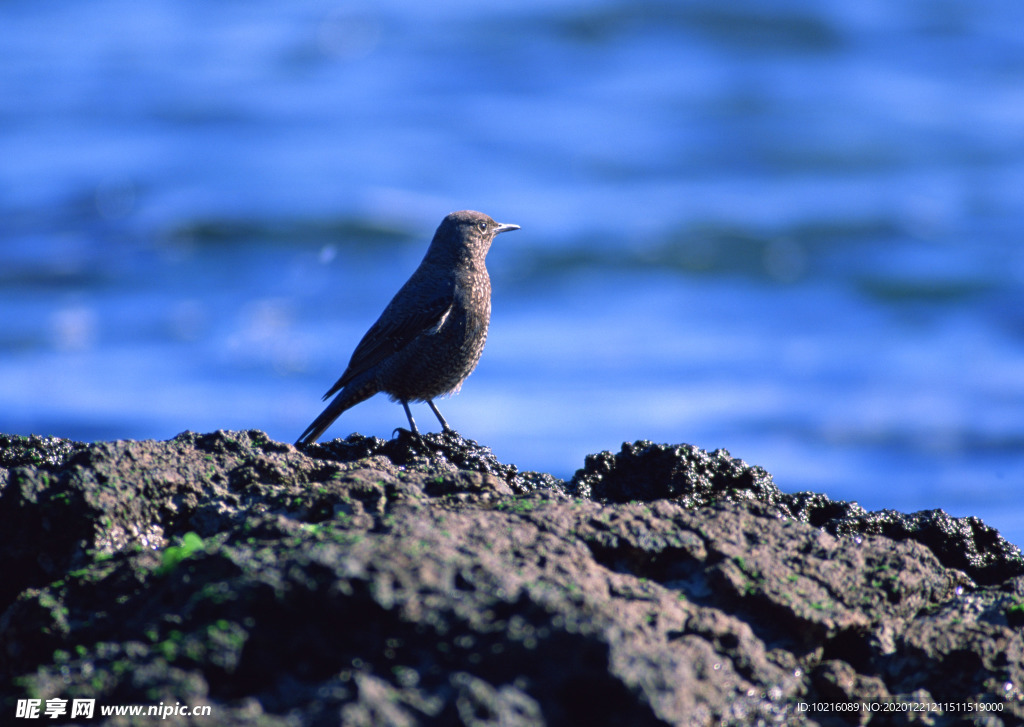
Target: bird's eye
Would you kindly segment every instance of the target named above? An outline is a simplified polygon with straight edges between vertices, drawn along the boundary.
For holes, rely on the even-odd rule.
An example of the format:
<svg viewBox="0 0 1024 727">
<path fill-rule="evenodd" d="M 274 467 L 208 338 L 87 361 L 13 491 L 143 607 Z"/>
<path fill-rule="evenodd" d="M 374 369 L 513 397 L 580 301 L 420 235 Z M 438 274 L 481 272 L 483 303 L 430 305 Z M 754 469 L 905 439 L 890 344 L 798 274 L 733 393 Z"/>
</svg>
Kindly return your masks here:
<svg viewBox="0 0 1024 727">
<path fill-rule="evenodd" d="M 483 221 L 482 221 L 478 223 L 478 229 L 482 232 L 486 232 L 487 228 L 487 223 Z"/>
</svg>

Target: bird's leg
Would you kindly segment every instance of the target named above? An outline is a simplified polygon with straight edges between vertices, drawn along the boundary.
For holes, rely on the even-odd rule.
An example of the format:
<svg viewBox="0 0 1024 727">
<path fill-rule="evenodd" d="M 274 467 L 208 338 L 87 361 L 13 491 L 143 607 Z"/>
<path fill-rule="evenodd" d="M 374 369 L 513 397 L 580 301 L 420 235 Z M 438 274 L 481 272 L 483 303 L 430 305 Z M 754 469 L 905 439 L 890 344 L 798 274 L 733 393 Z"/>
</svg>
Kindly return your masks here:
<svg viewBox="0 0 1024 727">
<path fill-rule="evenodd" d="M 412 433 L 418 437 L 420 436 L 420 434 L 409 407 L 407 401 L 403 400 L 401 402 L 405 410 L 411 429 Z"/>
<path fill-rule="evenodd" d="M 439 411 L 433 402 L 433 401 L 428 399 L 427 401 L 428 405 L 436 416 L 441 424 L 445 432 L 451 432 L 453 431 Z"/>
</svg>

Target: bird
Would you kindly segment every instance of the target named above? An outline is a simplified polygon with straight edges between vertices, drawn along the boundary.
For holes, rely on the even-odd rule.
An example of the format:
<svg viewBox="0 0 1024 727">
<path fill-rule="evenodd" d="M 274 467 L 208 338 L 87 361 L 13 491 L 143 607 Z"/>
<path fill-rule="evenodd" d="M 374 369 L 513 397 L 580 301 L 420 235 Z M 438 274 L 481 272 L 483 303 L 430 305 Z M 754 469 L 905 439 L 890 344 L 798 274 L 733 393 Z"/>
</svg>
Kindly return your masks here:
<svg viewBox="0 0 1024 727">
<path fill-rule="evenodd" d="M 343 374 L 322 398 L 335 398 L 296 440 L 296 446 L 314 443 L 343 412 L 381 392 L 403 405 L 413 435 L 420 435 L 408 403 L 426 401 L 446 433 L 453 431 L 432 400 L 436 397 L 457 392 L 478 363 L 487 337 L 491 308 L 491 284 L 484 260 L 496 235 L 521 228 L 516 224 L 498 223 L 482 212 L 467 210 L 449 213 L 440 223 L 421 263 L 358 343 Z"/>
</svg>

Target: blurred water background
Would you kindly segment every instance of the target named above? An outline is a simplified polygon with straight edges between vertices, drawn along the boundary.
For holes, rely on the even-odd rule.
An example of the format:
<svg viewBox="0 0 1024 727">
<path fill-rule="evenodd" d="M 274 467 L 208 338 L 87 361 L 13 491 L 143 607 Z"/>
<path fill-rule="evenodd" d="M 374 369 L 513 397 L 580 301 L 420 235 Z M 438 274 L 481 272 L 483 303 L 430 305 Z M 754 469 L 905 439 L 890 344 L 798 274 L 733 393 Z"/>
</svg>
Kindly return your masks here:
<svg viewBox="0 0 1024 727">
<path fill-rule="evenodd" d="M 482 362 L 459 396 L 437 402 L 453 426 L 521 467 L 570 476 L 587 454 L 641 438 L 719 448 L 767 468 L 785 491 L 811 489 L 877 509 L 943 508 L 955 515 L 975 514 L 1024 545 L 1024 63 L 1024 5 L 1018 1 L 785 0 L 418 2 L 171 2 L 6 0 L 0 12 L 0 431 L 81 439 L 170 438 L 182 430 L 259 428 L 290 443 L 313 418 L 360 337 L 417 263 L 443 214 L 476 208 L 523 230 L 499 238 L 488 259 L 494 290 L 491 334 Z M 386 437 L 405 421 L 401 407 L 380 396 L 344 414 L 327 437 L 358 432 Z M 428 408 L 416 405 L 419 423 L 437 429 Z"/>
</svg>

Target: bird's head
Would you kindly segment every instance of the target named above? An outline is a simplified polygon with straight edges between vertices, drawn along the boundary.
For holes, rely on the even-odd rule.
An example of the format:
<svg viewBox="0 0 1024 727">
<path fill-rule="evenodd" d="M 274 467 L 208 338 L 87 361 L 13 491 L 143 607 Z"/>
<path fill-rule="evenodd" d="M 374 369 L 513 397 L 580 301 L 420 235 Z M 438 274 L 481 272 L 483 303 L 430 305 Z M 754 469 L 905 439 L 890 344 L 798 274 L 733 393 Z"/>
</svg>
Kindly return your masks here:
<svg viewBox="0 0 1024 727">
<path fill-rule="evenodd" d="M 444 218 L 437 230 L 428 253 L 446 257 L 466 258 L 482 262 L 495 236 L 503 232 L 520 229 L 519 225 L 498 223 L 484 213 L 466 210 L 451 213 Z"/>
</svg>

